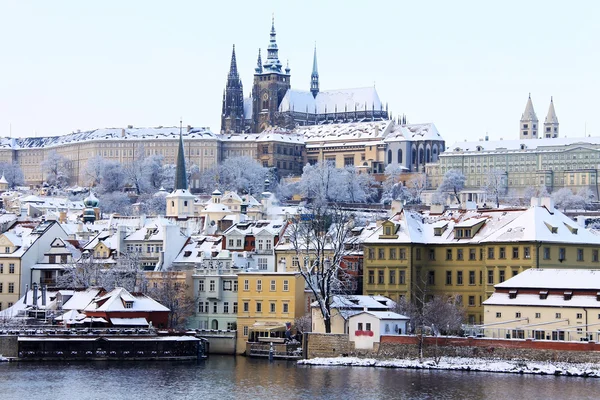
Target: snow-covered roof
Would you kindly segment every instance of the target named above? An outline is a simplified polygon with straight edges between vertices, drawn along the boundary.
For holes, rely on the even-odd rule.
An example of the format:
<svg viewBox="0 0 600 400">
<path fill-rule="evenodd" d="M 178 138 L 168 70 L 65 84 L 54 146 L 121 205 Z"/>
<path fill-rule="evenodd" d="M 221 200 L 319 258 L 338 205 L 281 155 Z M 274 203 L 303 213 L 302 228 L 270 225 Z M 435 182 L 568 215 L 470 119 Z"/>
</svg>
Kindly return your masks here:
<svg viewBox="0 0 600 400">
<path fill-rule="evenodd" d="M 395 313 L 396 312 L 380 311 L 365 311 L 352 315 L 354 316 L 362 314 L 368 314 L 373 316 L 380 320 L 410 320 L 410 318 L 401 314 Z"/>
<path fill-rule="evenodd" d="M 548 269 L 538 269 L 532 268 L 522 272 L 515 276 L 494 286 L 497 288 L 505 289 L 510 288 L 535 289 L 545 289 L 586 290 L 600 291 L 600 270 L 594 270 L 578 269 L 574 268 Z"/>
<path fill-rule="evenodd" d="M 551 151 L 564 150 L 565 147 L 579 145 L 586 147 L 592 146 L 594 148 L 600 145 L 600 137 L 567 138 L 563 137 L 561 138 L 518 139 L 512 140 L 482 141 L 456 142 L 447 147 L 446 151 L 440 155 L 441 157 L 455 155 L 461 153 L 478 153 L 483 154 L 502 151 L 507 152 L 512 152 L 517 151 L 521 152 L 534 151 Z"/>
<path fill-rule="evenodd" d="M 363 311 L 364 309 L 377 311 L 380 310 L 386 310 L 394 308 L 396 304 L 394 301 L 384 296 L 351 295 L 346 296 L 336 295 L 332 297 L 331 308 L 341 310 L 339 309 L 359 310 Z M 318 307 L 318 302 L 314 302 L 310 305 L 313 307 Z"/>
<path fill-rule="evenodd" d="M 339 112 L 368 111 L 372 110 L 379 111 L 383 108 L 375 87 L 364 87 L 359 88 L 324 91 L 320 91 L 315 98 L 310 91 L 306 91 L 291 89 L 287 91 L 279 106 L 279 112 L 293 111 L 298 112 L 307 112 L 311 114 L 319 113 L 318 114 Z"/>
<path fill-rule="evenodd" d="M 495 293 L 482 303 L 485 305 L 519 306 L 533 306 L 556 307 L 571 307 L 580 308 L 584 307 L 599 308 L 600 304 L 596 296 L 588 295 L 573 296 L 570 300 L 566 300 L 563 295 L 555 295 L 551 294 L 544 298 L 540 298 L 540 294 L 519 294 L 515 297 L 511 297 L 510 293 Z"/>
<path fill-rule="evenodd" d="M 444 140 L 433 123 L 424 123 L 420 124 L 409 124 L 405 125 L 397 124 L 393 124 L 389 132 L 386 136 L 385 142 L 410 141 L 442 141 Z"/>
<path fill-rule="evenodd" d="M 295 131 L 304 136 L 307 146 L 313 142 L 332 141 L 365 141 L 383 139 L 388 129 L 393 123 L 390 119 L 383 121 L 376 121 L 320 125 L 302 126 L 297 128 Z"/>
<path fill-rule="evenodd" d="M 117 311 L 124 312 L 138 312 L 169 311 L 169 309 L 148 296 L 140 293 L 132 294 L 123 288 L 118 287 L 114 289 L 110 292 L 98 298 L 95 298 L 83 311 L 108 312 L 113 312 Z M 126 307 L 126 303 L 131 303 L 131 308 Z"/>
<path fill-rule="evenodd" d="M 286 225 L 284 221 L 280 219 L 274 220 L 266 220 L 248 221 L 240 222 L 227 229 L 224 233 L 225 236 L 234 235 L 252 235 L 256 236 L 257 234 L 266 233 L 273 235 L 279 235 L 282 230 Z"/>
</svg>

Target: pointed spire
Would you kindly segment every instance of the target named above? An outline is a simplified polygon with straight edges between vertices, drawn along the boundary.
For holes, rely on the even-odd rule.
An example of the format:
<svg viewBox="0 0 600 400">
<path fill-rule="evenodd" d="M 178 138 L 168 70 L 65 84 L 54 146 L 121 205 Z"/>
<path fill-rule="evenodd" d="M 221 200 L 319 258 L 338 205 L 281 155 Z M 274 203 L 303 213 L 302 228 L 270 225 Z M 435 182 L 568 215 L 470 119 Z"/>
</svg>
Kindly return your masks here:
<svg viewBox="0 0 600 400">
<path fill-rule="evenodd" d="M 184 148 L 183 144 L 182 131 L 182 122 L 180 119 L 180 132 L 179 145 L 177 157 L 176 166 L 175 186 L 174 191 L 179 189 L 183 190 L 187 190 L 188 188 L 186 176 L 185 159 Z"/>
<path fill-rule="evenodd" d="M 289 75 L 291 70 L 289 66 L 289 60 L 288 58 L 285 70 L 286 74 Z"/>
<path fill-rule="evenodd" d="M 538 137 L 538 119 L 535 113 L 530 93 L 529 92 L 528 100 L 520 121 L 520 139 L 536 139 L 543 136 L 540 134 Z"/>
<path fill-rule="evenodd" d="M 319 77 L 317 63 L 317 59 L 316 42 L 315 44 L 313 62 L 313 67 L 311 77 L 311 88 L 310 90 L 313 95 L 315 99 L 319 91 Z"/>
<path fill-rule="evenodd" d="M 537 116 L 536 116 L 532 102 L 530 92 L 529 95 L 525 110 L 522 116 L 522 120 L 535 121 L 537 121 Z"/>
<path fill-rule="evenodd" d="M 258 53 L 257 64 L 257 68 L 256 66 L 255 71 L 258 75 L 259 74 L 263 72 L 263 70 L 261 55 L 261 50 L 259 47 Z"/>
<path fill-rule="evenodd" d="M 555 110 L 553 102 L 553 98 L 551 96 L 551 100 L 547 115 L 545 121 L 546 124 L 550 123 L 553 124 L 558 124 L 558 119 Z"/>
<path fill-rule="evenodd" d="M 273 72 L 281 72 L 282 67 L 282 63 L 280 61 L 278 57 L 278 47 L 276 41 L 276 33 L 274 25 L 274 14 L 272 20 L 272 25 L 270 35 L 270 42 L 267 49 L 268 53 L 267 60 L 264 65 L 264 68 Z"/>
<path fill-rule="evenodd" d="M 228 76 L 229 80 L 239 80 L 239 76 L 237 68 L 236 56 L 235 51 L 235 45 L 234 43 L 233 47 L 230 65 L 230 69 L 229 74 Z"/>
</svg>

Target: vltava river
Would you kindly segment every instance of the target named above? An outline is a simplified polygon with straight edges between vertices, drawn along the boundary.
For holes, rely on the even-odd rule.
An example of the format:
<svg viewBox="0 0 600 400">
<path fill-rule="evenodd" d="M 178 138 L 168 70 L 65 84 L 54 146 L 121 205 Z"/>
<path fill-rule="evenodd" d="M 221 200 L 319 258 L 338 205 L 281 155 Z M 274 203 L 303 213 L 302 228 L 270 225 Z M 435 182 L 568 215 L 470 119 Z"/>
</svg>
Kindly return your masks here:
<svg viewBox="0 0 600 400">
<path fill-rule="evenodd" d="M 241 357 L 211 356 L 208 360 L 197 363 L 158 362 L 145 363 L 93 362 L 61 363 L 0 363 L 0 400 L 14 399 L 33 400 L 54 399 L 86 400 L 155 399 L 261 399 L 268 400 L 291 399 L 565 399 L 600 399 L 600 379 L 465 372 L 343 367 L 298 366 L 292 362 L 249 359 Z"/>
</svg>

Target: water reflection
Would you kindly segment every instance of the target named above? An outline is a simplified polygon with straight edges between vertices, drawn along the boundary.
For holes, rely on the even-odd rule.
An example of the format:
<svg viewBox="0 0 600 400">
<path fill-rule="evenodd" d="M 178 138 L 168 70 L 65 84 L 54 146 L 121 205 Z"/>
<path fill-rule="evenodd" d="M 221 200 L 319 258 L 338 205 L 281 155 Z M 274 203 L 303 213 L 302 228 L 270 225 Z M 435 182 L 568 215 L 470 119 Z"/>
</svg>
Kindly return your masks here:
<svg viewBox="0 0 600 400">
<path fill-rule="evenodd" d="M 341 367 L 296 366 L 295 362 L 277 361 L 270 363 L 265 360 L 212 356 L 208 361 L 197 363 L 159 362 L 145 363 L 20 363 L 0 365 L 1 400 L 37 398 L 67 398 L 79 400 L 96 399 L 129 399 L 133 398 L 156 399 L 256 399 L 272 400 L 276 398 L 295 399 L 434 399 L 501 399 L 566 398 L 589 399 L 598 398 L 597 392 L 600 387 L 600 379 L 482 373 Z"/>
</svg>

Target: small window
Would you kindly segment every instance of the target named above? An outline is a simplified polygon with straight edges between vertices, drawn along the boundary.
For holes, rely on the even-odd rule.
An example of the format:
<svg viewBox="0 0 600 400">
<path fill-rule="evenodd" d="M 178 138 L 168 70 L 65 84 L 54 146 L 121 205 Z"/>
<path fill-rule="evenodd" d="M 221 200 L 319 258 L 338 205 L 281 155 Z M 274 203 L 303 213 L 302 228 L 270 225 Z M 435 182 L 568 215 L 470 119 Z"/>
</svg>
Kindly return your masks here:
<svg viewBox="0 0 600 400">
<path fill-rule="evenodd" d="M 501 312 L 496 312 L 496 318 L 501 318 L 502 316 Z"/>
<path fill-rule="evenodd" d="M 561 313 L 555 313 L 555 317 L 556 319 L 560 319 L 561 317 Z"/>
<path fill-rule="evenodd" d="M 521 312 L 516 312 L 515 314 L 515 318 L 521 318 Z"/>
<path fill-rule="evenodd" d="M 535 313 L 535 318 L 537 319 L 541 318 L 541 313 Z"/>
<path fill-rule="evenodd" d="M 283 303 L 283 313 L 288 313 L 289 311 L 289 304 L 287 303 Z"/>
<path fill-rule="evenodd" d="M 582 313 L 577 313 L 576 316 L 577 319 L 582 319 L 583 317 Z"/>
</svg>

